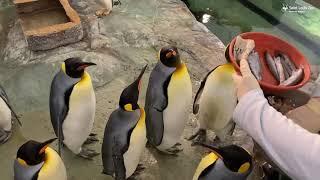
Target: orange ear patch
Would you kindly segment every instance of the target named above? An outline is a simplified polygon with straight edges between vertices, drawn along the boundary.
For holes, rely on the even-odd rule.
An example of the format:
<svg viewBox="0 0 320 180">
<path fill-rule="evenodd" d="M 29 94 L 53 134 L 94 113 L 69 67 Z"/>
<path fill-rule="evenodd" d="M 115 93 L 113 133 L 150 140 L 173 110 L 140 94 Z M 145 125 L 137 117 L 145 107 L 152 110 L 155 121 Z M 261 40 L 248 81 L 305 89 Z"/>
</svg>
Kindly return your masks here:
<svg viewBox="0 0 320 180">
<path fill-rule="evenodd" d="M 50 144 L 46 145 L 40 149 L 42 150 L 39 151 L 39 155 L 40 154 L 44 153 L 46 149 L 49 145 Z"/>
<path fill-rule="evenodd" d="M 175 52 L 174 50 L 172 53 L 173 56 L 176 56 L 177 54 L 176 50 Z"/>
<path fill-rule="evenodd" d="M 166 58 L 171 58 L 173 54 L 172 52 L 168 52 L 166 55 Z"/>
</svg>

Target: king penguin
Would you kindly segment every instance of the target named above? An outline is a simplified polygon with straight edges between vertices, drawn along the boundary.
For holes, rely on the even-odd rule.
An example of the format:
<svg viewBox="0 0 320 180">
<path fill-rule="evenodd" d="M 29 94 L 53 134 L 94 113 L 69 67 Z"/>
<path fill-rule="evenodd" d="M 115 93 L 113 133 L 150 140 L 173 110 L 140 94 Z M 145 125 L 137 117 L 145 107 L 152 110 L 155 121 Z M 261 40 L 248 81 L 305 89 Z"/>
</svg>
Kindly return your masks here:
<svg viewBox="0 0 320 180">
<path fill-rule="evenodd" d="M 121 6 L 121 1 L 119 0 L 114 2 L 113 0 L 97 0 L 103 7 L 103 8 L 97 11 L 96 10 L 96 14 L 95 12 L 96 16 L 100 17 L 105 16 L 111 13 L 112 10 L 114 5 L 118 5 L 120 4 Z"/>
<path fill-rule="evenodd" d="M 74 153 L 84 158 L 90 159 L 99 154 L 93 150 L 82 148 L 82 146 L 89 136 L 93 126 L 96 106 L 96 100 L 93 86 L 92 84 L 90 75 L 84 69 L 89 66 L 96 65 L 95 63 L 85 62 L 78 58 L 69 58 L 62 63 L 61 69 L 55 76 L 51 84 L 50 99 L 50 110 L 51 120 L 55 134 L 56 134 L 59 140 L 59 154 L 61 154 L 61 147 L 62 142 Z"/>
<path fill-rule="evenodd" d="M 162 152 L 169 154 L 176 154 L 183 149 L 179 147 L 181 144 L 179 142 L 189 115 L 188 110 L 189 106 L 192 102 L 192 86 L 189 74 L 186 65 L 182 62 L 177 48 L 173 46 L 167 46 L 160 49 L 159 54 L 160 61 L 156 65 L 152 71 L 149 80 L 146 96 L 145 108 L 146 110 L 146 122 L 148 143 Z"/>
<path fill-rule="evenodd" d="M 8 97 L 3 87 L 0 84 L 0 144 L 2 144 L 6 142 L 10 137 L 12 133 L 11 134 L 12 124 L 12 117 L 11 115 L 13 114 L 15 118 L 21 126 L 21 123 L 17 115 L 13 110 L 12 106 L 10 105 Z"/>
<path fill-rule="evenodd" d="M 31 140 L 22 145 L 18 150 L 16 158 L 14 162 L 14 180 L 67 180 L 67 175 L 65 166 L 62 160 L 55 150 L 49 147 L 48 147 L 56 138 L 48 140 L 42 143 Z"/>
<path fill-rule="evenodd" d="M 198 131 L 188 139 L 190 140 L 195 139 L 195 141 L 206 142 L 206 130 L 210 129 L 214 131 L 216 135 L 216 142 L 220 140 L 225 142 L 227 135 L 231 135 L 235 127 L 235 124 L 232 120 L 232 115 L 237 103 L 236 90 L 234 82 L 232 76 L 235 72 L 233 66 L 229 63 L 215 67 L 216 68 L 209 72 L 202 82 L 194 100 L 193 109 L 193 114 L 199 114 L 200 127 Z"/>
<path fill-rule="evenodd" d="M 102 147 L 103 173 L 111 176 L 115 176 L 115 180 L 122 180 L 131 177 L 136 172 L 140 170 L 138 165 L 139 165 L 140 158 L 145 148 L 147 140 L 146 136 L 145 115 L 144 109 L 138 105 L 138 101 L 139 97 L 141 80 L 147 66 L 145 66 L 136 80 L 122 91 L 119 103 L 119 108 L 112 112 L 106 125 Z"/>
<path fill-rule="evenodd" d="M 199 144 L 209 148 L 213 151 L 204 157 L 199 164 L 194 175 L 193 180 L 246 180 L 252 171 L 253 167 L 252 162 L 252 156 L 243 148 L 239 146 L 235 145 L 231 145 L 218 148 L 201 143 Z"/>
</svg>

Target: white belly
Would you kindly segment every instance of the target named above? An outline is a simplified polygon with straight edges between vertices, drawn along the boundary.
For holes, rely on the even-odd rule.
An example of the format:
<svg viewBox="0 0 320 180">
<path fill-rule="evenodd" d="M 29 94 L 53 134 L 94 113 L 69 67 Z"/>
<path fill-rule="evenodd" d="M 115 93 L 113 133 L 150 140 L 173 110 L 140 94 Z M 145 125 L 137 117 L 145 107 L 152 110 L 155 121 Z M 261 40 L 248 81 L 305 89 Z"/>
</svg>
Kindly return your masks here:
<svg viewBox="0 0 320 180">
<path fill-rule="evenodd" d="M 69 111 L 67 116 L 64 121 L 63 126 L 64 143 L 72 152 L 76 154 L 80 153 L 82 144 L 83 144 L 91 132 L 93 126 L 95 114 L 95 110 L 96 102 L 94 91 L 92 86 L 88 87 L 81 87 L 76 85 L 73 90 L 70 97 L 69 107 Z"/>
<path fill-rule="evenodd" d="M 170 83 L 168 87 L 168 107 L 164 110 L 163 115 L 164 127 L 163 138 L 161 144 L 157 148 L 161 150 L 165 150 L 170 148 L 180 141 L 180 138 L 183 132 L 184 128 L 189 116 L 189 108 L 192 102 L 192 87 L 190 78 L 188 72 L 184 72 L 177 75 L 173 74 Z"/>
<path fill-rule="evenodd" d="M 11 118 L 11 111 L 8 107 L 4 100 L 1 97 L 0 100 L 0 128 L 5 130 L 6 131 L 10 131 L 12 127 Z"/>
<path fill-rule="evenodd" d="M 232 119 L 232 115 L 237 102 L 235 88 L 231 75 L 227 75 L 219 78 L 213 76 L 209 76 L 203 91 L 200 101 L 199 117 L 200 123 L 200 127 L 204 129 L 210 129 L 216 131 L 224 129 L 229 123 Z"/>
<path fill-rule="evenodd" d="M 140 161 L 140 159 L 145 149 L 146 144 L 147 142 L 146 133 L 146 129 L 145 120 L 143 116 L 143 119 L 139 121 L 132 133 L 130 139 L 130 143 L 129 148 L 125 154 L 123 155 L 124 157 L 124 161 L 126 169 L 126 178 L 130 177 L 135 171 Z"/>
</svg>

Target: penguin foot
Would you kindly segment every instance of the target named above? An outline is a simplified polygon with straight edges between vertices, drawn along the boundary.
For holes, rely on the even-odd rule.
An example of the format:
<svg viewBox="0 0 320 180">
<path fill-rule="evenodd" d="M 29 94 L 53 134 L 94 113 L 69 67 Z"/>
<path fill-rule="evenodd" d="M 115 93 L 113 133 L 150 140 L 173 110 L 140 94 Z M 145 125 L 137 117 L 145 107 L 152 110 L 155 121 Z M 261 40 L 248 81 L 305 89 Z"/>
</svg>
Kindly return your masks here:
<svg viewBox="0 0 320 180">
<path fill-rule="evenodd" d="M 137 175 L 138 177 L 145 169 L 145 168 L 142 164 L 138 164 L 138 165 L 135 171 L 128 179 L 129 180 L 133 180 L 137 179 Z"/>
<path fill-rule="evenodd" d="M 93 142 L 98 142 L 99 140 L 94 136 L 89 136 L 84 143 L 85 145 L 95 143 Z"/>
<path fill-rule="evenodd" d="M 191 146 L 197 145 L 195 144 L 198 142 L 206 142 L 206 131 L 207 130 L 203 129 L 200 128 L 197 132 L 188 138 L 186 139 L 190 141 L 192 140 L 192 142 Z"/>
<path fill-rule="evenodd" d="M 180 148 L 178 147 L 182 145 L 179 143 L 176 144 L 172 147 L 168 149 L 166 149 L 166 153 L 170 155 L 177 155 L 177 153 L 178 153 L 184 150 L 182 149 L 184 148 Z"/>
<path fill-rule="evenodd" d="M 1 130 L 0 128 L 0 144 L 3 144 L 8 141 L 11 136 L 12 132 L 11 134 L 11 131 L 9 131 Z"/>
<path fill-rule="evenodd" d="M 147 148 L 153 148 L 153 145 L 148 141 L 147 140 L 146 147 Z"/>
<path fill-rule="evenodd" d="M 110 14 L 111 11 L 110 11 L 106 9 L 101 9 L 97 11 L 96 10 L 95 15 L 100 18 L 102 18 L 100 17 L 107 16 L 109 14 Z"/>
<path fill-rule="evenodd" d="M 87 149 L 82 148 L 81 152 L 77 155 L 85 159 L 92 160 L 92 158 L 100 154 L 101 153 L 96 152 L 95 150 Z"/>
<path fill-rule="evenodd" d="M 97 134 L 95 133 L 90 133 L 89 136 L 97 136 Z"/>
</svg>

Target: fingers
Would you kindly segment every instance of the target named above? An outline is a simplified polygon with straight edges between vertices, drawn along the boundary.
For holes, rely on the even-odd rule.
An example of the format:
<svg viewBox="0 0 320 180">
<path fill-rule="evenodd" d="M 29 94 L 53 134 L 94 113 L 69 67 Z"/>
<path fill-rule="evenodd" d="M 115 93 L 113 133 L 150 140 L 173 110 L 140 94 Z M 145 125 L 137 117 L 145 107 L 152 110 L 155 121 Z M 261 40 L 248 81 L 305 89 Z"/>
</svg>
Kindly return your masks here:
<svg viewBox="0 0 320 180">
<path fill-rule="evenodd" d="M 253 76 L 253 75 L 250 68 L 247 60 L 243 59 L 241 60 L 240 61 L 240 71 L 243 77 L 244 76 L 249 77 L 249 76 Z"/>
</svg>

